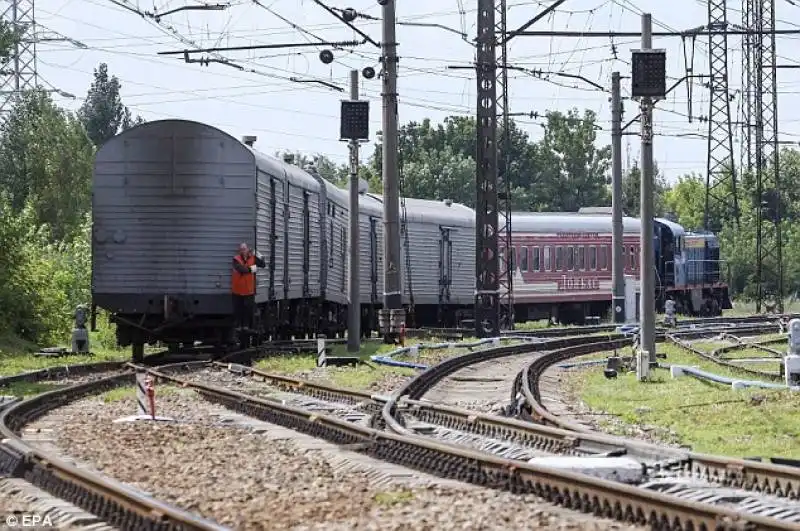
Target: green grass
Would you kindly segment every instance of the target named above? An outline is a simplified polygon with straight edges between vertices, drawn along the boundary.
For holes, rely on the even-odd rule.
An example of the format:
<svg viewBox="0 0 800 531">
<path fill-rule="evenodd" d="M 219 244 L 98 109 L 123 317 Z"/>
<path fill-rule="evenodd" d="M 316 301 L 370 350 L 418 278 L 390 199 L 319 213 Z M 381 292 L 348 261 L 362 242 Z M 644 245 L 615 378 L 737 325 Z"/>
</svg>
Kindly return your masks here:
<svg viewBox="0 0 800 531">
<path fill-rule="evenodd" d="M 10 351 L 0 347 L 0 376 L 4 376 L 33 371 L 55 366 L 82 364 L 104 361 L 122 361 L 130 359 L 130 353 L 123 351 L 116 351 L 106 350 L 96 351 L 93 356 L 83 355 L 71 355 L 59 357 L 38 357 L 28 352 Z"/>
<path fill-rule="evenodd" d="M 324 369 L 327 381 L 332 384 L 341 387 L 358 390 L 368 389 L 374 384 L 394 375 L 407 376 L 412 376 L 417 373 L 413 369 L 399 368 L 364 363 L 354 367 L 328 367 Z M 303 377 L 316 368 L 316 355 L 288 355 L 271 357 L 257 362 L 256 367 L 267 372 Z"/>
<path fill-rule="evenodd" d="M 8 386 L 0 387 L 0 395 L 5 395 L 25 397 L 32 396 L 61 388 L 62 386 L 57 385 L 47 382 L 16 382 Z"/>
<path fill-rule="evenodd" d="M 744 348 L 721 353 L 722 357 L 731 359 L 754 358 L 767 358 L 778 359 L 768 352 L 757 348 Z"/>
<path fill-rule="evenodd" d="M 529 321 L 521 323 L 515 323 L 515 329 L 521 331 L 529 331 L 541 329 L 544 329 L 548 327 L 548 320 L 543 320 Z"/>
<path fill-rule="evenodd" d="M 771 372 L 778 373 L 781 368 L 781 363 L 777 361 L 772 362 L 748 363 L 736 363 L 736 365 L 745 368 L 752 370 L 764 372 Z"/>
<path fill-rule="evenodd" d="M 418 372 L 412 369 L 398 367 L 376 366 L 361 365 L 361 366 L 350 368 L 334 368 L 331 373 L 331 379 L 334 384 L 345 388 L 361 390 L 369 389 L 373 385 L 393 375 L 406 376 L 414 376 Z"/>
<path fill-rule="evenodd" d="M 118 402 L 124 400 L 135 400 L 135 386 L 122 386 L 108 391 L 100 395 L 101 400 L 106 403 Z M 181 394 L 190 394 L 194 392 L 190 389 L 186 389 L 171 385 L 161 385 L 156 387 L 155 391 L 156 401 L 159 396 Z"/>
<path fill-rule="evenodd" d="M 40 357 L 33 355 L 40 350 L 36 345 L 8 334 L 0 334 L 0 377 L 19 374 L 56 366 L 90 363 L 98 361 L 112 361 L 125 359 L 125 352 L 102 349 L 98 350 L 94 356 L 82 355 L 72 355 L 61 357 Z M 26 397 L 57 389 L 62 387 L 49 382 L 18 382 L 8 386 L 0 388 L 0 394 Z"/>
<path fill-rule="evenodd" d="M 681 443 L 692 447 L 695 451 L 739 457 L 766 456 L 800 457 L 800 425 L 797 420 L 797 412 L 800 407 L 800 393 L 762 389 L 734 390 L 730 387 L 686 377 L 671 379 L 668 370 L 658 369 L 651 375 L 651 382 L 637 383 L 634 373 L 620 374 L 617 379 L 605 379 L 601 367 L 572 372 L 568 376 L 569 386 L 578 397 L 595 412 L 604 412 L 629 425 L 650 425 L 669 429 L 676 433 Z M 690 365 L 719 374 L 739 378 L 747 378 L 743 373 L 713 364 L 671 345 L 661 345 L 658 350 L 667 354 L 667 364 Z M 608 422 L 606 428 L 617 433 L 624 432 L 614 422 Z"/>
<path fill-rule="evenodd" d="M 290 374 L 299 374 L 313 370 L 316 366 L 316 355 L 305 354 L 297 355 L 292 354 L 288 355 L 278 355 L 269 357 L 258 361 L 255 366 L 259 369 L 269 373 Z"/>
<path fill-rule="evenodd" d="M 711 354 L 714 351 L 721 348 L 730 346 L 734 345 L 734 342 L 728 341 L 700 340 L 690 342 L 691 346 L 705 353 Z"/>
<path fill-rule="evenodd" d="M 758 335 L 758 341 L 768 341 L 776 339 L 780 339 L 788 342 L 788 337 L 787 333 L 772 333 L 770 334 Z M 776 343 L 777 344 L 769 345 L 774 348 L 781 346 Z"/>
<path fill-rule="evenodd" d="M 366 362 L 355 367 L 329 367 L 325 369 L 326 379 L 331 384 L 346 388 L 362 390 L 369 389 L 376 383 L 393 376 L 412 376 L 419 373 L 413 369 L 380 365 L 370 362 L 368 357 L 378 354 L 388 354 L 399 347 L 372 341 L 363 343 L 356 356 Z M 295 355 L 273 356 L 259 361 L 256 365 L 259 369 L 269 372 L 304 377 L 316 368 L 316 354 Z M 420 350 L 418 356 L 414 361 L 424 364 L 437 363 L 445 358 L 465 354 L 470 351 L 463 348 L 452 348 L 454 349 Z M 347 346 L 343 344 L 329 345 L 330 356 L 353 356 L 347 350 Z M 423 341 L 413 339 L 406 341 L 406 347 L 421 343 L 432 344 L 447 342 L 439 338 L 430 338 Z M 462 342 L 470 343 L 477 340 L 474 338 L 464 338 Z M 410 360 L 406 354 L 398 356 L 398 360 Z"/>
<path fill-rule="evenodd" d="M 412 491 L 404 490 L 394 491 L 382 492 L 375 494 L 374 499 L 377 504 L 388 507 L 407 503 L 414 499 L 414 494 Z"/>
</svg>

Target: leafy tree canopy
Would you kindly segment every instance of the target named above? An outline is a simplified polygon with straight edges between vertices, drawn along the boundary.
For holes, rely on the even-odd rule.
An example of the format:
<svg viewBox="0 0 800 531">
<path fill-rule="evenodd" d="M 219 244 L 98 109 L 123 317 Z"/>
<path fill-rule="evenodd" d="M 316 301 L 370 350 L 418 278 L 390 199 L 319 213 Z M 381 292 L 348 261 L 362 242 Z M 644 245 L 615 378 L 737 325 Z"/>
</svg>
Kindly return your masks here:
<svg viewBox="0 0 800 531">
<path fill-rule="evenodd" d="M 93 147 L 80 122 L 71 114 L 58 107 L 47 93 L 40 90 L 24 93 L 7 118 L 0 139 L 0 188 L 9 199 L 11 208 L 20 213 L 27 204 L 31 206 L 39 223 L 49 225 L 54 239 L 66 239 L 81 223 L 90 206 Z"/>
<path fill-rule="evenodd" d="M 120 94 L 121 85 L 116 76 L 109 77 L 107 64 L 102 63 L 94 70 L 94 80 L 80 109 L 78 115 L 89 137 L 98 148 L 119 132 L 144 122 L 144 119 L 138 116 L 134 119 L 130 111 L 122 102 Z"/>
</svg>

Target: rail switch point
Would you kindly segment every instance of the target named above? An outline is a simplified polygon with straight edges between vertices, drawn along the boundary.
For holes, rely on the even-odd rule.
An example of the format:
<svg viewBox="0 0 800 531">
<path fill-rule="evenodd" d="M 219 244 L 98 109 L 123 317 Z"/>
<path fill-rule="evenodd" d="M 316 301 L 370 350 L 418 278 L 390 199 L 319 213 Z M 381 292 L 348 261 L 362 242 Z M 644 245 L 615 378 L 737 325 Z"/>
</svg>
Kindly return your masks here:
<svg viewBox="0 0 800 531">
<path fill-rule="evenodd" d="M 609 457 L 549 456 L 547 457 L 536 457 L 527 461 L 531 464 L 539 465 L 588 475 L 604 479 L 626 483 L 637 484 L 644 480 L 645 472 L 643 464 L 637 460 L 627 457 Z"/>
</svg>

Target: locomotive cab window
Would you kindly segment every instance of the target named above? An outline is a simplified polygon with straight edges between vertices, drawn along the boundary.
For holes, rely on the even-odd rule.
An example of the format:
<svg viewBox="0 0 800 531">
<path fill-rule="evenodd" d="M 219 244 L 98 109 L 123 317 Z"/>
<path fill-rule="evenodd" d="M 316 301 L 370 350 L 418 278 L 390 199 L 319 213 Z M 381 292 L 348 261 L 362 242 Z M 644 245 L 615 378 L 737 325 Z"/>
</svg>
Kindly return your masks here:
<svg viewBox="0 0 800 531">
<path fill-rule="evenodd" d="M 528 247 L 520 247 L 520 268 L 521 272 L 527 272 L 529 265 Z"/>
</svg>

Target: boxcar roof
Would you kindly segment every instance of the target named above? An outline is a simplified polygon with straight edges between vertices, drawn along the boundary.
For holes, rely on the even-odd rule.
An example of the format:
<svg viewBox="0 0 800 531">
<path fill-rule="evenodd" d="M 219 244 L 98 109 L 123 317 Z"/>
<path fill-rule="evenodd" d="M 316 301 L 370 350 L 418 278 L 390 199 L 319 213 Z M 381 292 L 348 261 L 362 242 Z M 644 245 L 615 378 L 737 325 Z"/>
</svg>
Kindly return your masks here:
<svg viewBox="0 0 800 531">
<path fill-rule="evenodd" d="M 470 208 L 463 204 L 447 201 L 441 201 L 411 198 L 405 198 L 407 215 L 410 220 L 428 223 L 437 223 L 442 225 L 465 226 L 474 226 L 475 218 L 475 212 Z M 367 195 L 383 204 L 383 197 L 377 194 L 367 193 Z"/>
<path fill-rule="evenodd" d="M 512 232 L 554 234 L 566 232 L 593 232 L 607 234 L 612 233 L 612 216 L 602 215 L 570 213 L 512 213 Z M 638 234 L 641 229 L 640 219 L 623 217 L 623 234 Z"/>
<path fill-rule="evenodd" d="M 255 149 L 246 146 L 254 155 L 258 166 L 269 173 L 281 177 L 285 171 L 293 183 L 300 184 L 310 190 L 319 191 L 319 184 L 316 178 L 307 171 L 296 165 L 287 163 L 274 156 L 266 154 Z M 325 185 L 327 197 L 331 200 L 343 206 L 349 205 L 349 192 L 335 185 L 319 175 Z M 361 194 L 359 198 L 360 214 L 367 214 L 376 215 L 383 211 L 381 204 L 371 198 Z"/>
</svg>

